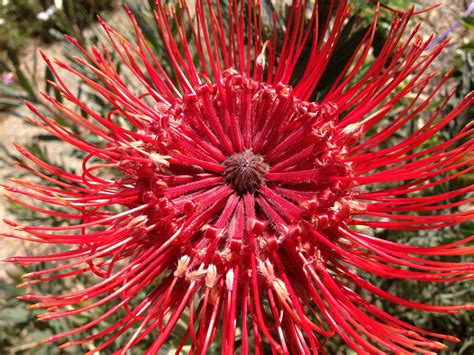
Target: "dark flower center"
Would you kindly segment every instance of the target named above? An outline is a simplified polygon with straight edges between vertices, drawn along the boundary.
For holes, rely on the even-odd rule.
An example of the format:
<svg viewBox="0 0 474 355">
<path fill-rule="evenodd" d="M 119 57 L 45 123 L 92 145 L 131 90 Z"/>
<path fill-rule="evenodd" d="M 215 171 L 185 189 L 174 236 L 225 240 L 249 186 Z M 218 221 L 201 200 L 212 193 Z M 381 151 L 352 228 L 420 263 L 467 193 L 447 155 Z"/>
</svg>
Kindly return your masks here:
<svg viewBox="0 0 474 355">
<path fill-rule="evenodd" d="M 224 174 L 224 182 L 232 186 L 235 191 L 240 195 L 243 195 L 247 193 L 255 193 L 261 186 L 265 184 L 265 175 L 270 168 L 261 155 L 255 154 L 250 150 L 246 150 L 232 155 L 221 164 L 225 167 Z"/>
</svg>

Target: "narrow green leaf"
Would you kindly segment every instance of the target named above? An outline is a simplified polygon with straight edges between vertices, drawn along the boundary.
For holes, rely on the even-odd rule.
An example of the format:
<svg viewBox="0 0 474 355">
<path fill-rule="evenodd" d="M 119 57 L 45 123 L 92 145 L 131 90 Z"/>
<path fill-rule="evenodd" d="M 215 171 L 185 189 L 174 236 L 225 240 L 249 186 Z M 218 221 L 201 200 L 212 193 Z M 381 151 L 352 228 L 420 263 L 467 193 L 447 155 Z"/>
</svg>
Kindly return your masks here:
<svg viewBox="0 0 474 355">
<path fill-rule="evenodd" d="M 464 17 L 463 16 L 462 21 L 464 25 L 464 26 L 472 30 L 474 30 L 474 17 L 472 16 L 468 16 L 470 17 Z"/>
</svg>

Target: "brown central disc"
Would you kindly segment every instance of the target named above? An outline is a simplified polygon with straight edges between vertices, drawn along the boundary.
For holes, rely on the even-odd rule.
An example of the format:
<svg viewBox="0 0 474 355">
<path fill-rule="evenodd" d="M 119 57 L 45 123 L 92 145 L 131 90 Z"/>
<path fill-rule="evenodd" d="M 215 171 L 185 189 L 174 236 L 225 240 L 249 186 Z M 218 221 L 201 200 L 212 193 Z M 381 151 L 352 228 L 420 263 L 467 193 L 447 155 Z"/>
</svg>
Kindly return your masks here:
<svg viewBox="0 0 474 355">
<path fill-rule="evenodd" d="M 232 186 L 235 191 L 240 195 L 243 195 L 247 193 L 255 193 L 261 186 L 265 184 L 265 174 L 269 171 L 269 166 L 264 161 L 263 157 L 257 154 L 255 154 L 250 150 L 246 150 L 244 151 L 233 155 L 223 162 L 224 169 L 224 182 Z"/>
</svg>

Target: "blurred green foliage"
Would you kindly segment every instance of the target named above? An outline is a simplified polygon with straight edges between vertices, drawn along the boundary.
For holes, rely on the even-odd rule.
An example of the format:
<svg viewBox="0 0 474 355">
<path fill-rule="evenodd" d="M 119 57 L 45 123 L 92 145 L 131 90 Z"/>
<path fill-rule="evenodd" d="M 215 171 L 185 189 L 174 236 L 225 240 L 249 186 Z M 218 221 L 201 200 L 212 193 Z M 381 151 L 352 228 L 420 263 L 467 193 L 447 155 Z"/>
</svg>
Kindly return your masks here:
<svg viewBox="0 0 474 355">
<path fill-rule="evenodd" d="M 61 8 L 55 9 L 53 0 L 10 0 L 6 2 L 0 2 L 0 73 L 13 73 L 13 83 L 0 81 L 0 111 L 14 109 L 27 100 L 34 103 L 40 103 L 40 91 L 49 91 L 48 84 L 39 85 L 37 78 L 44 77 L 46 81 L 52 79 L 51 71 L 47 71 L 43 76 L 38 71 L 38 54 L 33 52 L 33 63 L 28 63 L 28 72 L 20 59 L 23 57 L 27 42 L 35 38 L 45 43 L 55 41 L 61 41 L 65 42 L 63 34 L 67 34 L 75 38 L 82 44 L 95 40 L 92 36 L 86 37 L 85 33 L 88 26 L 96 22 L 96 16 L 106 10 L 112 10 L 118 6 L 118 0 L 63 0 Z M 77 49 L 70 52 L 78 54 Z"/>
<path fill-rule="evenodd" d="M 104 0 L 83 0 L 79 1 L 71 0 L 63 0 L 61 9 L 55 9 L 53 0 L 11 0 L 6 2 L 0 2 L 0 16 L 3 20 L 0 26 L 0 51 L 18 51 L 25 43 L 25 42 L 33 37 L 37 37 L 44 41 L 51 41 L 55 39 L 52 33 L 53 30 L 81 37 L 84 30 L 89 25 L 95 21 L 95 15 L 104 10 L 112 10 L 116 5 L 116 1 Z"/>
</svg>

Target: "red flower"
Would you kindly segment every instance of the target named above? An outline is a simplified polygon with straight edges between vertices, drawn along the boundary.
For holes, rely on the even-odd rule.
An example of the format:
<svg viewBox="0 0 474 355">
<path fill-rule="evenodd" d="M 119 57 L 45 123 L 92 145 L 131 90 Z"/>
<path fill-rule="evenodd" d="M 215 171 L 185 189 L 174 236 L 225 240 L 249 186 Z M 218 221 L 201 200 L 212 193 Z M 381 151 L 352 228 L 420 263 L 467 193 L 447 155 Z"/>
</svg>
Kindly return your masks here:
<svg viewBox="0 0 474 355">
<path fill-rule="evenodd" d="M 407 307 L 425 311 L 453 313 L 473 307 L 429 305 L 401 299 L 369 283 L 356 272 L 361 270 L 386 278 L 439 282 L 472 279 L 473 263 L 431 261 L 427 256 L 451 256 L 471 253 L 474 247 L 460 246 L 474 237 L 449 244 L 424 248 L 396 243 L 365 233 L 358 226 L 396 230 L 423 230 L 455 225 L 473 218 L 474 212 L 455 208 L 474 199 L 467 197 L 473 186 L 435 195 L 433 188 L 474 169 L 472 123 L 450 140 L 426 144 L 473 102 L 471 94 L 443 117 L 442 113 L 454 90 L 411 137 L 395 137 L 398 131 L 427 107 L 449 76 L 434 84 L 436 74 L 424 74 L 445 43 L 426 53 L 430 39 L 423 40 L 416 27 L 408 37 L 402 36 L 413 13 L 396 15 L 382 49 L 370 67 L 364 66 L 372 45 L 379 11 L 352 59 L 320 102 L 311 102 L 311 96 L 327 67 L 352 8 L 343 0 L 333 3 L 334 20 L 319 18 L 318 10 L 300 1 L 292 1 L 283 42 L 264 36 L 261 9 L 255 2 L 230 1 L 227 7 L 198 0 L 193 11 L 185 3 L 175 8 L 159 4 L 155 16 L 165 44 L 167 57 L 174 72 L 168 72 L 152 52 L 131 14 L 138 42 L 132 44 L 104 23 L 113 50 L 129 71 L 120 75 L 111 61 L 111 52 L 105 46 L 88 51 L 70 39 L 85 55 L 76 60 L 96 78 L 92 79 L 59 60 L 47 62 L 56 77 L 55 86 L 72 107 L 46 96 L 56 109 L 104 142 L 94 145 L 28 104 L 38 118 L 29 120 L 86 153 L 82 174 L 73 174 L 49 165 L 22 148 L 17 149 L 41 169 L 31 171 L 46 180 L 47 185 L 15 179 L 22 188 L 6 187 L 10 190 L 55 206 L 50 211 L 11 196 L 14 201 L 69 222 L 60 226 L 15 226 L 28 234 L 9 236 L 46 243 L 71 245 L 71 250 L 51 255 L 8 259 L 20 263 L 47 261 L 59 262 L 57 267 L 28 274 L 29 285 L 92 272 L 104 279 L 93 286 L 58 295 L 26 295 L 22 299 L 39 301 L 29 307 L 48 309 L 38 319 L 51 320 L 111 304 L 101 316 L 77 328 L 45 339 L 49 342 L 99 326 L 104 319 L 120 315 L 117 322 L 84 339 L 66 343 L 61 348 L 94 340 L 99 351 L 131 329 L 121 353 L 148 337 L 153 341 L 147 353 L 154 354 L 164 345 L 183 315 L 189 325 L 178 350 L 190 343 L 193 353 L 205 353 L 212 342 L 219 340 L 223 354 L 231 354 L 238 347 L 242 353 L 262 353 L 265 343 L 278 353 L 315 353 L 323 350 L 324 338 L 339 334 L 356 353 L 419 352 L 446 347 L 430 337 L 459 341 L 452 337 L 426 331 L 397 319 L 360 296 L 359 289 Z M 57 73 L 57 67 L 74 74 L 116 108 L 104 118 L 73 94 Z M 132 76 L 142 85 L 139 92 L 128 88 L 123 79 Z M 297 65 L 303 74 L 298 82 L 291 81 Z M 308 64 L 301 69 L 300 56 L 307 50 Z M 396 114 L 391 109 L 403 99 L 405 103 Z M 173 24 L 180 41 L 174 41 Z M 93 120 L 82 117 L 81 110 Z"/>
</svg>

